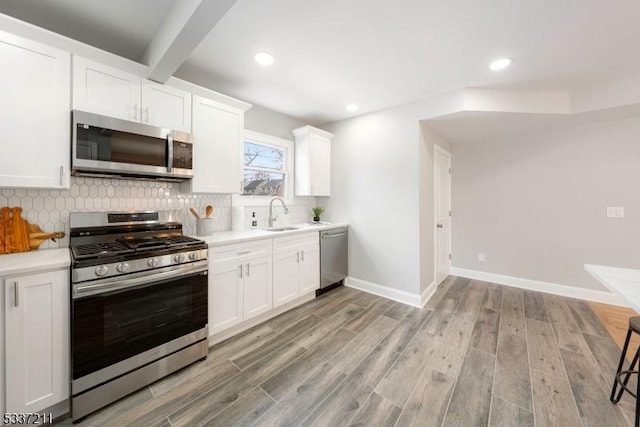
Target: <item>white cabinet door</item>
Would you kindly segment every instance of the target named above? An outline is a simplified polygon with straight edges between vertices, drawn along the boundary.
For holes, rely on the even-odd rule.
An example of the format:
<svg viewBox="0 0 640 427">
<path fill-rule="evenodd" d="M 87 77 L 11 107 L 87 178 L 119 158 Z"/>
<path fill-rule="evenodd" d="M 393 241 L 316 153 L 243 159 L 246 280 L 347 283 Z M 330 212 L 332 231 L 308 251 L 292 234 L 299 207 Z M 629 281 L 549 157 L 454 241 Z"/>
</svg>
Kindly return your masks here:
<svg viewBox="0 0 640 427">
<path fill-rule="evenodd" d="M 70 144 L 70 101 L 69 97 L 71 78 L 69 53 L 0 31 L 0 61 L 2 68 L 0 83 L 0 126 L 2 130 L 3 152 L 0 158 L 0 187 L 69 188 Z"/>
<path fill-rule="evenodd" d="M 191 133 L 191 94 L 187 92 L 168 86 L 145 80 L 142 87 L 142 101 L 141 122 L 166 128 Z"/>
<path fill-rule="evenodd" d="M 240 261 L 234 260 L 219 262 L 210 262 L 208 297 L 209 325 L 209 335 L 213 334 L 239 323 L 243 320 L 242 309 L 243 311 L 242 290 L 242 285 L 243 265 Z"/>
<path fill-rule="evenodd" d="M 6 411 L 14 413 L 35 412 L 56 404 L 68 398 L 69 394 L 69 347 L 69 279 L 67 270 L 57 271 L 5 279 L 5 299 L 6 317 L 5 321 L 6 357 L 6 384 L 8 392 L 6 396 Z"/>
<path fill-rule="evenodd" d="M 243 289 L 244 309 L 244 320 L 247 320 L 262 313 L 269 311 L 273 307 L 272 292 L 272 256 L 266 256 L 264 257 L 252 259 L 244 263 L 245 268 L 244 275 Z"/>
<path fill-rule="evenodd" d="M 131 121 L 141 121 L 141 80 L 139 76 L 73 55 L 73 109 L 85 111 Z"/>
<path fill-rule="evenodd" d="M 194 178 L 187 183 L 188 187 L 185 191 L 196 192 L 221 193 L 241 193 L 241 160 L 242 138 L 244 123 L 244 112 L 214 101 L 193 95 L 193 117 L 192 128 L 194 152 Z"/>
<path fill-rule="evenodd" d="M 273 260 L 273 306 L 277 307 L 298 297 L 299 295 L 299 272 L 300 254 L 298 249 L 292 249 L 274 253 Z"/>
<path fill-rule="evenodd" d="M 331 174 L 331 157 L 330 140 L 321 136 L 311 135 L 309 150 L 310 162 L 309 161 L 310 175 L 310 195 L 319 196 L 330 196 L 331 184 L 330 178 Z"/>
<path fill-rule="evenodd" d="M 300 252 L 300 294 L 302 295 L 315 290 L 319 289 L 320 257 L 319 245 L 307 245 L 302 248 Z"/>
</svg>

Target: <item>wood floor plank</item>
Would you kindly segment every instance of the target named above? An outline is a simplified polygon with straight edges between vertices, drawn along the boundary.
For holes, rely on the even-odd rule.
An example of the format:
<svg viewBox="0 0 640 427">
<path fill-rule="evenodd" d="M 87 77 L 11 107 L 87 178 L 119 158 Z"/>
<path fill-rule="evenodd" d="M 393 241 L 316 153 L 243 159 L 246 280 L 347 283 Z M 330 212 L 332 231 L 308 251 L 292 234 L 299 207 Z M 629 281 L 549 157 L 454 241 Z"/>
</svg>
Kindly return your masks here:
<svg viewBox="0 0 640 427">
<path fill-rule="evenodd" d="M 206 426 L 217 427 L 241 427 L 250 425 L 267 412 L 276 403 L 260 387 L 256 387 L 240 398 L 235 403 L 211 419 L 206 422 Z"/>
<path fill-rule="evenodd" d="M 431 316 L 432 312 L 429 310 L 424 310 L 416 309 L 409 312 L 382 341 L 381 345 L 386 346 L 390 346 L 393 351 L 398 353 L 402 352 L 424 322 Z"/>
<path fill-rule="evenodd" d="M 300 320 L 292 325 L 281 333 L 266 341 L 256 348 L 249 352 L 238 357 L 231 357 L 230 360 L 239 368 L 243 370 L 251 366 L 277 349 L 311 329 L 322 322 L 321 318 L 311 315 Z"/>
<path fill-rule="evenodd" d="M 400 321 L 405 317 L 412 308 L 412 307 L 402 303 L 397 302 L 391 306 L 383 315 L 392 319 Z"/>
<path fill-rule="evenodd" d="M 458 300 L 451 298 L 443 298 L 433 311 L 432 315 L 425 324 L 425 327 L 429 333 L 436 335 L 442 335 L 448 326 L 451 319 L 455 312 L 455 310 L 459 303 Z"/>
<path fill-rule="evenodd" d="M 439 427 L 443 422 L 455 383 L 455 378 L 429 368 L 426 368 L 418 378 L 416 385 L 405 406 L 396 425 L 398 427 L 407 427 L 419 425 L 423 427 Z"/>
<path fill-rule="evenodd" d="M 148 387 L 146 387 L 130 395 L 126 398 L 120 400 L 89 416 L 78 423 L 73 424 L 71 418 L 68 418 L 55 422 L 55 425 L 62 426 L 95 427 L 102 426 L 110 420 L 116 418 L 132 409 L 149 401 L 154 397 Z"/>
<path fill-rule="evenodd" d="M 366 427 L 370 426 L 383 427 L 393 427 L 401 412 L 401 408 L 395 405 L 390 401 L 379 395 L 374 392 L 369 397 L 361 408 L 349 424 L 350 427 Z"/>
<path fill-rule="evenodd" d="M 378 317 L 387 311 L 392 305 L 397 304 L 394 302 L 385 298 L 381 298 L 372 305 L 347 322 L 343 327 L 348 330 L 358 333 L 366 328 Z"/>
<path fill-rule="evenodd" d="M 455 314 L 459 316 L 467 316 L 475 318 L 481 306 L 482 301 L 486 292 L 488 285 L 487 283 L 474 280 L 470 280 L 467 290 L 464 295 L 460 300 L 460 302 L 456 308 Z"/>
<path fill-rule="evenodd" d="M 352 303 L 359 306 L 363 308 L 368 308 L 370 307 L 381 299 L 379 296 L 367 293 L 362 293 L 361 295 L 353 300 Z"/>
<path fill-rule="evenodd" d="M 428 300 L 424 307 L 426 309 L 435 309 L 437 305 L 449 289 L 452 283 L 456 280 L 456 276 L 448 276 L 444 281 L 437 286 L 435 291 L 433 295 Z"/>
<path fill-rule="evenodd" d="M 463 363 L 469 344 L 475 320 L 466 316 L 454 316 L 432 357 L 430 364 L 431 368 L 454 378 L 457 378 Z"/>
<path fill-rule="evenodd" d="M 373 390 L 375 386 L 397 359 L 398 354 L 393 350 L 393 346 L 386 346 L 381 344 L 372 351 L 364 360 L 311 414 L 301 425 L 326 426 L 346 425 L 355 415 L 358 410 L 362 406 Z"/>
<path fill-rule="evenodd" d="M 416 334 L 398 358 L 396 362 L 376 386 L 375 392 L 388 399 L 399 407 L 403 407 L 421 374 L 429 365 L 433 354 L 440 344 L 441 337 L 428 333 L 425 328 L 421 328 Z"/>
<path fill-rule="evenodd" d="M 213 369 L 207 370 L 200 375 L 178 386 L 170 392 L 165 393 L 142 404 L 136 406 L 132 409 L 117 417 L 111 417 L 106 425 L 110 427 L 117 427 L 125 425 L 134 427 L 139 426 L 144 427 L 159 422 L 188 403 L 239 374 L 239 370 L 231 363 L 226 361 Z"/>
<path fill-rule="evenodd" d="M 501 333 L 505 333 L 518 336 L 525 336 L 525 323 L 523 297 L 523 291 L 519 289 L 508 287 L 504 287 L 503 292 L 503 301 L 501 315 L 501 323 L 500 327 Z"/>
<path fill-rule="evenodd" d="M 612 405 L 609 399 L 609 385 L 605 383 L 596 362 L 590 357 L 561 349 L 561 354 L 568 373 L 568 377 L 584 427 L 599 426 L 624 426 L 628 423 L 617 405 Z"/>
<path fill-rule="evenodd" d="M 522 337 L 506 334 L 502 334 L 499 341 L 497 355 L 494 387 L 493 394 L 501 399 L 516 405 L 529 411 L 533 411 L 533 401 L 531 391 L 531 387 L 526 339 Z"/>
<path fill-rule="evenodd" d="M 503 286 L 491 283 L 487 283 L 487 290 L 484 296 L 482 303 L 482 307 L 490 308 L 496 311 L 501 311 L 503 294 Z"/>
<path fill-rule="evenodd" d="M 546 310 L 542 293 L 531 291 L 524 291 L 523 296 L 524 309 L 525 313 L 525 318 L 534 319 L 540 321 L 548 321 Z"/>
<path fill-rule="evenodd" d="M 276 350 L 260 362 L 232 377 L 225 383 L 220 385 L 205 393 L 201 393 L 196 399 L 191 401 L 177 410 L 172 412 L 169 418 L 174 427 L 194 425 L 204 423 L 214 417 L 271 376 L 305 352 L 303 348 L 294 342 L 290 342 Z"/>
<path fill-rule="evenodd" d="M 550 322 L 554 331 L 559 348 L 583 354 L 589 354 L 589 348 L 572 315 L 566 302 L 566 298 L 548 294 L 543 297 Z"/>
<path fill-rule="evenodd" d="M 399 322 L 388 317 L 384 316 L 379 316 L 370 326 L 360 333 L 342 349 L 329 359 L 329 362 L 338 369 L 347 374 L 351 373 L 364 359 L 374 348 L 378 346 L 383 339 L 396 327 Z"/>
<path fill-rule="evenodd" d="M 299 386 L 288 394 L 282 397 L 279 403 L 266 413 L 255 425 L 262 427 L 275 427 L 296 426 L 300 424 L 310 413 L 317 406 L 346 378 L 346 374 L 341 372 L 330 364 L 326 363 L 310 371 L 311 375 Z"/>
<path fill-rule="evenodd" d="M 319 323 L 296 337 L 294 339 L 298 344 L 307 349 L 311 348 L 321 340 L 329 333 L 339 328 L 358 315 L 363 312 L 363 308 L 353 304 L 349 304 L 334 315 L 328 318 L 324 319 Z"/>
<path fill-rule="evenodd" d="M 467 354 L 450 402 L 443 426 L 463 426 L 467 427 L 476 426 L 488 426 L 495 361 L 495 356 L 470 347 Z"/>
<path fill-rule="evenodd" d="M 489 421 L 489 427 L 535 427 L 534 414 L 531 412 L 499 398 L 494 395 L 492 399 L 490 420 Z"/>
<path fill-rule="evenodd" d="M 552 328 L 550 323 L 528 318 L 526 320 L 526 328 L 527 346 L 529 354 L 529 361 L 532 369 L 539 370 L 550 376 L 554 376 L 566 378 L 566 374 Z"/>
<path fill-rule="evenodd" d="M 531 370 L 531 376 L 535 417 L 537 427 L 581 427 L 582 425 L 573 394 L 569 382 L 565 379 L 550 375 L 541 371 L 535 370 Z"/>
<path fill-rule="evenodd" d="M 493 309 L 492 308 L 482 307 L 479 312 L 472 332 L 470 346 L 488 352 L 495 355 L 498 341 L 498 337 L 500 322 L 500 312 Z"/>
<path fill-rule="evenodd" d="M 363 292 L 358 292 L 354 293 L 350 293 L 348 296 L 340 298 L 335 298 L 330 302 L 326 304 L 322 307 L 312 312 L 312 314 L 318 317 L 322 318 L 326 318 L 331 316 L 340 311 L 353 302 L 362 296 Z"/>
<path fill-rule="evenodd" d="M 609 336 L 607 331 L 586 301 L 571 299 L 566 299 L 567 303 L 573 315 L 580 330 L 584 333 L 592 335 L 596 335 L 605 337 Z"/>
<path fill-rule="evenodd" d="M 630 317 L 638 316 L 637 312 L 628 307 L 606 304 L 591 301 L 587 303 L 621 350 L 624 345 Z M 640 336 L 636 334 L 632 334 L 631 343 L 634 349 L 640 347 Z"/>
<path fill-rule="evenodd" d="M 266 321 L 263 325 L 277 331 L 282 331 L 301 319 L 307 316 L 331 303 L 336 301 L 336 299 L 341 299 L 338 294 L 334 294 L 331 292 L 294 308 Z M 351 294 L 352 296 L 356 294 Z"/>
<path fill-rule="evenodd" d="M 273 398 L 277 401 L 297 387 L 306 379 L 306 376 L 313 367 L 320 366 L 328 359 L 350 342 L 356 336 L 353 332 L 342 329 L 336 329 L 329 333 L 314 346 L 298 358 L 261 384 L 261 387 Z"/>
</svg>

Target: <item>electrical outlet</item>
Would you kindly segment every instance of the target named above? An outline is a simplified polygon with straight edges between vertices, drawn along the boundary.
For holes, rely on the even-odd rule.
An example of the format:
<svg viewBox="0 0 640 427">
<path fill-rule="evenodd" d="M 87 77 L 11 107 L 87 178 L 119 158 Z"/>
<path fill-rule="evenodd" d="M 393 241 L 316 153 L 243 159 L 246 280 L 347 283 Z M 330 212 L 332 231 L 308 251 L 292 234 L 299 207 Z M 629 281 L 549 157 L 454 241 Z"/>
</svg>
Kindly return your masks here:
<svg viewBox="0 0 640 427">
<path fill-rule="evenodd" d="M 483 253 L 479 253 L 478 256 L 478 260 L 481 262 L 485 262 L 485 254 Z"/>
<path fill-rule="evenodd" d="M 607 207 L 607 218 L 624 218 L 624 207 Z"/>
</svg>

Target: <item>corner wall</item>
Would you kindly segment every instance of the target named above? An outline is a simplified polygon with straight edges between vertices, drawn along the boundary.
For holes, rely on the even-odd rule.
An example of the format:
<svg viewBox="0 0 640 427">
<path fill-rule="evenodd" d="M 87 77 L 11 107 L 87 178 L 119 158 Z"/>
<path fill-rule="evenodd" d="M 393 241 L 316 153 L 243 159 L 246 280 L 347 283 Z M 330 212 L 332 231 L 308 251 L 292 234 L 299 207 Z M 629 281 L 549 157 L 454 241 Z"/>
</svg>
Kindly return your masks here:
<svg viewBox="0 0 640 427">
<path fill-rule="evenodd" d="M 640 115 L 631 119 L 545 131 L 503 140 L 452 145 L 452 198 L 453 224 L 452 251 L 454 267 L 572 286 L 583 289 L 598 290 L 605 289 L 583 270 L 583 263 L 601 264 L 640 269 L 640 143 Z M 624 206 L 625 219 L 606 219 L 606 206 Z M 478 261 L 478 253 L 485 253 L 486 262 Z"/>
</svg>

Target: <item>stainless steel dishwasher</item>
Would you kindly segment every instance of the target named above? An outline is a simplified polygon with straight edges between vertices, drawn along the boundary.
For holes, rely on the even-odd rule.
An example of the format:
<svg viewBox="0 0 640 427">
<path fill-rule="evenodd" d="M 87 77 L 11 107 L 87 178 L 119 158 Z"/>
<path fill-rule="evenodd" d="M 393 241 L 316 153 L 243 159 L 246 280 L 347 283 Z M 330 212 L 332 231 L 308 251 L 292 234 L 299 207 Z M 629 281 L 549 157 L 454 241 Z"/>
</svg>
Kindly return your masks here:
<svg viewBox="0 0 640 427">
<path fill-rule="evenodd" d="M 325 230 L 320 232 L 320 289 L 317 290 L 316 295 L 319 295 L 342 284 L 348 273 L 348 228 L 343 226 Z"/>
</svg>

